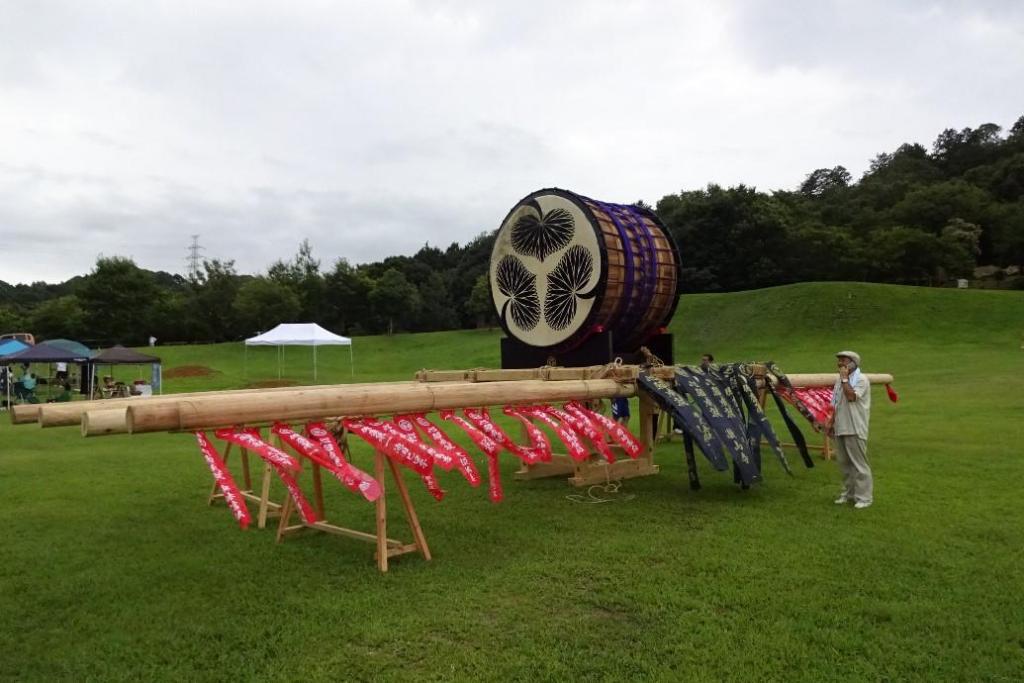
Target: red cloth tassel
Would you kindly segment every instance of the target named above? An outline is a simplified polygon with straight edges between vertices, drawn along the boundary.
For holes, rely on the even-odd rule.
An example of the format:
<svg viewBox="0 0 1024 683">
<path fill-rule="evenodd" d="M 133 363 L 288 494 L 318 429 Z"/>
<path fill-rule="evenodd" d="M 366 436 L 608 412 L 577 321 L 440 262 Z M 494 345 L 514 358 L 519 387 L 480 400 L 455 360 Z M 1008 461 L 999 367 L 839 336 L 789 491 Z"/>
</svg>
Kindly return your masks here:
<svg viewBox="0 0 1024 683">
<path fill-rule="evenodd" d="M 202 431 L 196 431 L 195 435 L 204 459 L 209 467 L 229 509 L 243 530 L 247 528 L 251 521 L 251 517 L 240 491 L 217 450 Z"/>
<path fill-rule="evenodd" d="M 499 503 L 503 498 L 503 492 L 497 458 L 502 446 L 490 437 L 478 429 L 468 420 L 457 415 L 451 410 L 442 410 L 438 413 L 442 419 L 453 422 L 461 428 L 486 455 L 488 462 L 489 492 L 490 500 L 494 503 Z"/>
<path fill-rule="evenodd" d="M 241 430 L 223 429 L 215 431 L 216 438 L 231 442 L 255 453 L 271 465 L 285 486 L 296 505 L 297 510 L 308 525 L 317 521 L 317 516 L 312 507 L 302 493 L 293 475 L 301 469 L 299 462 L 283 451 L 263 441 L 258 435 L 258 430 L 245 428 Z"/>
<path fill-rule="evenodd" d="M 318 442 L 322 450 L 335 465 L 342 474 L 342 483 L 353 492 L 361 493 L 367 501 L 374 501 L 381 496 L 381 489 L 379 483 L 372 477 L 349 463 L 346 459 L 341 448 L 332 434 L 323 422 L 311 422 L 306 425 L 306 435 Z"/>
<path fill-rule="evenodd" d="M 890 400 L 894 403 L 898 402 L 899 398 L 897 393 L 890 384 L 885 384 L 886 388 L 887 394 Z"/>
</svg>

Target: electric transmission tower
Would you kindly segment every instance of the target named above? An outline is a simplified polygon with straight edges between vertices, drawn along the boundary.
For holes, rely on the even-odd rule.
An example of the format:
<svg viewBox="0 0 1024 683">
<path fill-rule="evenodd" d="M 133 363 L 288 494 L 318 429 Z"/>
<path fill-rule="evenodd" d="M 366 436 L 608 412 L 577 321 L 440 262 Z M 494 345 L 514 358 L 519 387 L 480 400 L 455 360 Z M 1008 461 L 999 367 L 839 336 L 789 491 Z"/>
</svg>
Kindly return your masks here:
<svg viewBox="0 0 1024 683">
<path fill-rule="evenodd" d="M 187 265 L 187 276 L 190 281 L 194 283 L 198 281 L 200 270 L 200 252 L 204 249 L 199 243 L 199 235 L 195 234 L 191 236 L 192 242 L 186 249 L 189 255 L 185 258 Z"/>
</svg>

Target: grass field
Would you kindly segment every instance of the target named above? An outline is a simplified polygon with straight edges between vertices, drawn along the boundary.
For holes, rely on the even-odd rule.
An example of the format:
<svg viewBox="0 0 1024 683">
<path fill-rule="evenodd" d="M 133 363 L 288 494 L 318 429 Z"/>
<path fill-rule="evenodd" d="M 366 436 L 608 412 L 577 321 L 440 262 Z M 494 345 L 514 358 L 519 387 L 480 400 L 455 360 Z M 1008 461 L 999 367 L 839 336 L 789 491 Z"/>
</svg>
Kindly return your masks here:
<svg viewBox="0 0 1024 683">
<path fill-rule="evenodd" d="M 420 679 L 546 680 L 599 679 L 832 681 L 837 680 L 1017 681 L 1024 678 L 1024 523 L 1021 488 L 1024 477 L 1024 297 L 1021 293 L 937 290 L 872 285 L 808 284 L 746 293 L 685 296 L 673 323 L 678 361 L 695 361 L 707 350 L 721 360 L 774 359 L 790 372 L 829 371 L 840 347 L 860 351 L 866 371 L 893 372 L 902 401 L 893 405 L 875 388 L 870 449 L 876 480 L 876 504 L 863 512 L 832 505 L 840 478 L 832 462 L 787 477 L 767 459 L 764 485 L 739 493 L 728 476 L 701 465 L 704 490 L 689 492 L 679 442 L 659 448 L 660 476 L 625 481 L 630 500 L 604 504 L 572 503 L 564 480 L 513 482 L 513 459 L 504 459 L 506 501 L 495 506 L 455 475 L 441 477 L 450 495 L 439 504 L 409 480 L 435 560 L 400 557 L 386 576 L 375 571 L 370 545 L 323 535 L 297 537 L 277 546 L 270 531 L 239 531 L 224 508 L 204 505 L 211 478 L 189 435 L 159 435 L 83 440 L 76 431 L 0 426 L 0 678 L 29 680 Z M 497 366 L 496 330 L 356 339 L 354 376 L 344 349 L 320 353 L 320 381 L 406 380 L 419 368 Z M 228 388 L 277 377 L 274 351 L 243 354 L 240 345 L 159 348 L 166 368 L 195 363 L 215 368 L 215 376 L 167 381 L 169 391 Z M 371 528 L 373 509 L 338 486 L 328 486 L 328 512 L 350 525 Z M 304 383 L 312 379 L 309 351 L 290 349 L 284 355 L 284 375 Z M 407 537 L 397 505 L 391 506 L 393 529 Z M 369 468 L 365 448 L 356 461 Z"/>
</svg>

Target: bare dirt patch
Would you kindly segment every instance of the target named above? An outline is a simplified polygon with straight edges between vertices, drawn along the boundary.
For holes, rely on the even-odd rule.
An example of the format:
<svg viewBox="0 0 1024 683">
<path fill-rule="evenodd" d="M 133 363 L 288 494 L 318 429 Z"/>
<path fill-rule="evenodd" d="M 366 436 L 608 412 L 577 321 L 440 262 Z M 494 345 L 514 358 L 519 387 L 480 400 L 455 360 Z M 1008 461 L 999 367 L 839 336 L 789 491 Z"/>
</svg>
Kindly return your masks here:
<svg viewBox="0 0 1024 683">
<path fill-rule="evenodd" d="M 205 366 L 197 365 L 184 365 L 167 369 L 163 373 L 164 379 L 170 379 L 192 377 L 203 377 L 220 374 L 220 371 Z"/>
</svg>

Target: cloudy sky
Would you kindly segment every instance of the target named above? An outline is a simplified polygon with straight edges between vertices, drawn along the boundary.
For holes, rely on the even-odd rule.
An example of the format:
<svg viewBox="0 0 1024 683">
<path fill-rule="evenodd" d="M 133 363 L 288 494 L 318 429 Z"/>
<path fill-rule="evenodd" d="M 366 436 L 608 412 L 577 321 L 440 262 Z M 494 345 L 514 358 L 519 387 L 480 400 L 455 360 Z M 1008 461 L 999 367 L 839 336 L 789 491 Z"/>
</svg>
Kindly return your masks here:
<svg viewBox="0 0 1024 683">
<path fill-rule="evenodd" d="M 197 233 L 206 257 L 232 258 L 241 272 L 261 272 L 277 257 L 291 257 L 305 237 L 326 268 L 339 256 L 358 263 L 467 240 L 496 226 L 518 199 L 536 189 L 555 185 L 611 202 L 656 201 L 668 192 L 744 182 L 762 189 L 793 188 L 814 168 L 843 164 L 859 178 L 872 156 L 909 140 L 929 144 L 942 129 L 992 122 L 1007 128 L 1024 112 L 1024 2 L 758 2 L 391 0 L 257 2 L 0 0 L 0 281 L 54 281 L 89 272 L 98 254 L 131 256 L 142 267 L 183 273 L 190 236 Z"/>
</svg>

